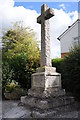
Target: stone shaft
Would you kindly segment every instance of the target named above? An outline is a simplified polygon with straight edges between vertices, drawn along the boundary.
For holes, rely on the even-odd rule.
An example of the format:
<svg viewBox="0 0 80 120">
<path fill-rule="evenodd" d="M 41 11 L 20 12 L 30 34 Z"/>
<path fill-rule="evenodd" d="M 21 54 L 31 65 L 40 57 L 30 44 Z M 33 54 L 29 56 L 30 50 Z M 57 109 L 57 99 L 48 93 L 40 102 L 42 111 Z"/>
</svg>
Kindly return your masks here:
<svg viewBox="0 0 80 120">
<path fill-rule="evenodd" d="M 50 27 L 49 24 L 49 18 L 51 18 L 54 14 L 53 15 L 53 10 L 49 8 L 48 7 L 45 3 L 43 6 L 42 4 L 41 11 L 41 15 L 37 18 L 37 22 L 41 24 L 41 66 L 46 66 L 50 67 L 51 65 L 50 50 L 50 42 L 49 27 Z"/>
<path fill-rule="evenodd" d="M 41 23 L 41 66 L 51 66 L 50 52 L 50 42 L 49 29 L 49 20 L 46 20 L 45 22 L 44 17 Z"/>
</svg>

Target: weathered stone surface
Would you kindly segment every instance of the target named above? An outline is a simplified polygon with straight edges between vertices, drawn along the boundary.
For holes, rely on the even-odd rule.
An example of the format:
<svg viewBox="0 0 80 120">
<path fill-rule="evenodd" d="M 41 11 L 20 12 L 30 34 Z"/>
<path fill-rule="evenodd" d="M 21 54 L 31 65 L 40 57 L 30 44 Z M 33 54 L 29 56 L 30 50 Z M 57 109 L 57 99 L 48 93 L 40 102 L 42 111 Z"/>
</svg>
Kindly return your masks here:
<svg viewBox="0 0 80 120">
<path fill-rule="evenodd" d="M 32 88 L 36 87 L 40 87 L 45 88 L 45 72 L 40 72 L 42 73 L 36 73 L 32 74 L 32 81 L 31 86 Z"/>
<path fill-rule="evenodd" d="M 44 15 L 46 21 L 48 19 L 54 16 L 54 12 L 52 8 L 50 8 L 48 9 L 48 7 L 47 6 L 45 6 L 45 4 L 44 5 L 45 7 L 47 7 L 47 10 L 46 11 L 42 9 L 44 9 L 42 5 L 41 10 L 43 15 Z M 41 24 L 41 17 L 43 17 L 41 15 L 37 18 L 37 23 Z M 45 11 L 45 12 L 44 11 Z"/>
<path fill-rule="evenodd" d="M 31 106 L 29 107 L 35 108 L 33 107 L 38 108 L 44 110 L 51 109 L 51 107 L 54 111 L 57 107 L 60 107 L 72 104 L 73 102 L 74 104 L 74 98 L 73 97 L 59 96 L 52 98 L 54 97 L 50 98 L 52 97 L 48 98 L 50 97 L 46 98 L 43 99 L 43 98 L 29 96 L 25 96 L 27 97 L 21 97 L 21 102 L 25 104 L 26 105 Z"/>
<path fill-rule="evenodd" d="M 41 17 L 40 15 L 37 19 L 38 24 L 40 21 L 41 25 L 41 67 L 36 70 L 36 73 L 32 74 L 31 92 L 34 88 L 37 90 L 37 88 L 42 88 L 43 90 L 43 96 L 46 91 L 48 92 L 47 95 L 50 92 L 52 95 L 56 89 L 55 88 L 59 88 L 57 87 L 61 88 L 61 76 L 60 74 L 56 72 L 56 68 L 55 67 L 51 67 L 51 63 L 50 52 L 50 42 L 49 27 L 49 21 L 48 19 L 52 17 L 53 15 L 54 17 L 54 11 L 52 9 L 48 8 L 49 7 L 45 4 L 43 4 L 41 8 Z M 36 92 L 35 90 L 34 94 Z M 30 90 L 29 93 L 30 95 Z M 54 88 L 54 91 L 53 89 Z"/>
<path fill-rule="evenodd" d="M 54 17 L 54 11 L 51 9 L 49 8 L 48 10 L 48 6 L 45 4 L 44 3 L 41 7 L 41 17 L 40 15 L 37 19 L 37 22 L 41 24 L 41 66 L 46 66 L 50 67 L 51 65 L 50 50 L 50 42 L 49 27 L 49 20 L 48 19 L 52 17 L 53 15 Z"/>
<path fill-rule="evenodd" d="M 56 97 L 65 95 L 65 91 L 63 89 L 57 88 L 52 88 L 54 89 L 50 88 L 52 89 L 49 88 L 48 90 L 44 90 L 43 88 L 32 88 L 28 91 L 28 95 L 33 96 L 31 97 L 43 98 L 41 99 L 52 97 Z"/>
<path fill-rule="evenodd" d="M 41 72 L 45 72 L 46 74 L 50 74 L 56 72 L 56 68 L 55 67 L 51 67 L 43 66 L 44 67 L 40 67 L 36 69 L 37 70 L 35 71 L 40 73 Z"/>
<path fill-rule="evenodd" d="M 59 73 L 54 73 L 50 75 L 46 75 L 45 82 L 45 90 L 50 89 L 48 88 L 53 88 L 57 87 L 61 88 L 61 78 Z"/>
<path fill-rule="evenodd" d="M 33 111 L 32 114 L 33 118 L 50 118 L 56 114 L 56 111 L 46 111 L 42 113 L 39 111 Z"/>
<path fill-rule="evenodd" d="M 41 23 L 41 67 L 36 70 L 36 73 L 32 74 L 32 82 L 31 89 L 35 88 L 35 89 L 39 88 L 43 88 L 45 92 L 46 91 L 53 93 L 51 92 L 55 91 L 56 86 L 58 89 L 58 87 L 61 88 L 61 76 L 60 74 L 56 72 L 56 68 L 55 67 L 51 67 L 51 63 L 50 52 L 50 42 L 49 27 L 49 21 L 48 19 L 52 17 L 53 15 L 54 17 L 54 11 L 52 9 L 48 8 L 49 7 L 45 4 L 44 3 L 41 7 L 41 16 L 38 17 L 37 20 L 38 23 Z M 54 87 L 54 91 L 53 89 Z"/>
<path fill-rule="evenodd" d="M 69 108 L 67 108 L 63 107 L 64 110 L 62 111 L 60 107 L 59 110 L 60 111 L 52 110 L 48 110 L 43 112 L 39 110 L 33 111 L 32 113 L 32 117 L 35 118 L 50 118 L 48 119 L 52 118 L 50 119 L 55 118 L 53 119 L 60 118 L 65 118 L 65 119 L 66 120 L 66 118 L 70 118 L 74 119 L 75 118 L 80 118 L 79 116 L 79 112 L 74 110 L 70 111 Z M 66 110 L 65 111 L 65 109 L 66 109 Z M 69 111 L 66 111 L 67 110 Z"/>
<path fill-rule="evenodd" d="M 52 89 L 56 87 L 62 88 L 61 87 L 61 75 L 58 73 L 54 72 L 52 73 L 51 71 L 51 74 L 49 70 L 48 72 L 39 72 L 32 74 L 32 86 L 30 87 L 34 88 L 38 88 L 39 87 L 44 88 L 44 90 L 48 90 L 49 87 L 51 89 L 52 87 Z"/>
</svg>

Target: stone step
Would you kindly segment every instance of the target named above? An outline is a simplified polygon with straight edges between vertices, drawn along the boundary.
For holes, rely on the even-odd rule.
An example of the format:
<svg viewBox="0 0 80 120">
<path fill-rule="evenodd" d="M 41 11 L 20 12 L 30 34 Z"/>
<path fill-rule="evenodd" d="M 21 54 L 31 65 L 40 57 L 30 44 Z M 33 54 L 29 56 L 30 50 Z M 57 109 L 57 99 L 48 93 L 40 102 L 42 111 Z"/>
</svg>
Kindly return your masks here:
<svg viewBox="0 0 80 120">
<path fill-rule="evenodd" d="M 39 87 L 35 88 L 32 88 L 28 90 L 28 95 L 34 97 L 42 98 L 43 99 L 51 97 L 49 98 L 53 97 L 51 98 L 55 97 L 64 96 L 65 94 L 65 90 L 57 87 L 52 88 L 48 88 L 48 91 L 43 89 L 44 88 L 40 88 Z"/>
<path fill-rule="evenodd" d="M 31 117 L 34 118 L 78 118 L 78 112 L 76 108 L 76 104 L 72 104 L 64 106 L 48 109 L 44 109 L 44 110 L 37 108 L 30 108 L 31 110 Z M 26 106 L 26 108 L 29 108 L 29 106 Z M 73 115 L 73 113 L 74 113 L 74 114 Z"/>
<path fill-rule="evenodd" d="M 35 108 L 32 110 L 32 118 L 77 118 L 78 116 L 77 107 L 76 109 L 76 104 L 72 103 L 74 104 L 70 104 L 63 106 L 58 107 L 45 110 L 40 109 L 38 108 L 39 109 Z M 74 114 L 73 115 L 73 113 L 74 113 Z"/>
<path fill-rule="evenodd" d="M 21 97 L 21 102 L 24 104 L 29 106 L 33 108 L 36 107 L 34 108 L 44 109 L 42 110 L 47 109 L 53 108 L 54 109 L 58 107 L 69 105 L 73 103 L 74 103 L 74 98 L 72 97 L 62 96 L 53 98 L 43 99 L 38 98 L 30 96 L 24 96 L 26 97 Z"/>
<path fill-rule="evenodd" d="M 46 111 L 43 113 L 42 113 L 39 111 L 33 111 L 32 114 L 32 118 L 66 118 L 64 119 L 69 118 L 78 118 L 78 111 L 71 111 L 60 113 L 62 112 L 50 111 Z"/>
</svg>

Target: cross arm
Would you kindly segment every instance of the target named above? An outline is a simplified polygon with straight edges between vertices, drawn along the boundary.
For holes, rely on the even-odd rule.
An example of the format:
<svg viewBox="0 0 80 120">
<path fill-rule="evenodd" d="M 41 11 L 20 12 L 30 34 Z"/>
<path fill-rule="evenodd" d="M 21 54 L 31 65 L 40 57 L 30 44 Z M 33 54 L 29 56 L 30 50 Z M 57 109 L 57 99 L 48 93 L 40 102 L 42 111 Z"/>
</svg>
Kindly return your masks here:
<svg viewBox="0 0 80 120">
<path fill-rule="evenodd" d="M 48 9 L 44 12 L 43 13 L 42 15 L 44 15 L 45 19 L 46 20 L 52 17 L 53 15 L 54 17 L 54 13 L 53 9 L 50 8 Z M 37 23 L 41 24 L 41 14 L 37 19 Z"/>
<path fill-rule="evenodd" d="M 37 19 L 37 23 L 41 24 L 41 14 Z"/>
<path fill-rule="evenodd" d="M 54 17 L 54 12 L 52 8 L 49 8 L 45 13 L 45 18 L 46 20 L 52 17 L 53 15 Z"/>
</svg>

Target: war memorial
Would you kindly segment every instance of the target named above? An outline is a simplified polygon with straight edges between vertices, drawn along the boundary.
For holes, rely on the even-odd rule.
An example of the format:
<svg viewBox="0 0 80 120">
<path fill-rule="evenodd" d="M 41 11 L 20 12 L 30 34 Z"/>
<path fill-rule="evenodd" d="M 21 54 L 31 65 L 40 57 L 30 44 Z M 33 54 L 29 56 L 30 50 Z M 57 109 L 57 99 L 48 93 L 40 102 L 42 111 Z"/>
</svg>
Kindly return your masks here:
<svg viewBox="0 0 80 120">
<path fill-rule="evenodd" d="M 52 16 L 53 18 L 55 14 L 53 10 L 54 9 L 48 8 L 49 7 L 45 4 L 44 3 L 41 7 L 41 14 L 37 19 L 37 23 L 41 24 L 41 62 L 40 67 L 36 69 L 36 73 L 32 74 L 31 87 L 32 88 L 28 90 L 28 95 L 21 97 L 21 103 L 25 105 L 31 109 L 31 114 L 32 118 L 52 118 L 56 116 L 60 113 L 61 114 L 63 112 L 69 111 L 74 108 L 72 107 L 75 106 L 74 98 L 72 96 L 66 95 L 65 91 L 66 90 L 62 89 L 61 82 L 61 74 L 56 72 L 56 68 L 51 66 L 50 49 L 50 36 L 49 31 L 50 27 L 49 24 L 49 20 Z"/>
</svg>

